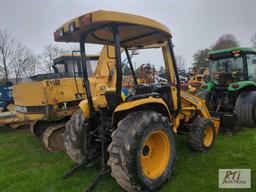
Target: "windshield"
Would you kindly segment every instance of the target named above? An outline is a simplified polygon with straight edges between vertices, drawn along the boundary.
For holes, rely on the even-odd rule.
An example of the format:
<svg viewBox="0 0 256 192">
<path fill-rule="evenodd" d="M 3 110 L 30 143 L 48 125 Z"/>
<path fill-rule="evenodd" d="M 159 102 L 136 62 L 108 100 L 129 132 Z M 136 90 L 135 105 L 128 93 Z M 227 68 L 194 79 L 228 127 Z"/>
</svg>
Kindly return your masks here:
<svg viewBox="0 0 256 192">
<path fill-rule="evenodd" d="M 79 73 L 81 73 L 82 69 L 80 69 L 80 58 L 81 57 L 77 58 L 75 56 L 73 60 L 72 57 L 67 57 L 57 63 L 57 62 L 54 63 L 54 67 L 57 69 L 57 73 L 66 73 L 75 74 L 76 76 L 80 76 Z M 91 77 L 95 71 L 97 66 L 98 61 L 98 57 L 94 57 L 96 58 L 92 58 L 88 60 L 87 59 L 87 64 L 88 76 Z"/>
<path fill-rule="evenodd" d="M 161 48 L 148 48 L 146 49 L 141 49 L 134 51 L 129 51 L 129 55 L 130 55 L 134 70 L 137 78 L 138 84 L 149 84 L 153 83 L 166 82 L 167 80 L 167 74 L 165 74 L 165 69 L 164 71 L 165 66 L 164 61 L 162 50 Z M 132 87 L 134 83 L 130 67 L 127 58 L 125 51 L 121 55 L 122 59 L 123 71 L 123 86 L 126 87 Z"/>
<path fill-rule="evenodd" d="M 256 54 L 246 54 L 247 63 L 248 69 L 248 79 L 256 82 Z"/>
<path fill-rule="evenodd" d="M 63 62 L 55 64 L 54 63 L 55 68 L 56 68 L 58 73 L 64 73 L 65 71 L 65 67 Z"/>
<path fill-rule="evenodd" d="M 78 67 L 81 67 L 79 66 L 81 65 L 78 66 L 78 62 L 80 64 L 80 61 L 74 59 L 74 62 L 71 57 L 71 60 L 68 60 L 66 61 L 67 65 L 67 73 L 76 74 L 74 75 L 79 76 L 79 72 Z"/>
<path fill-rule="evenodd" d="M 90 69 L 91 67 L 92 75 L 94 73 L 96 69 L 98 64 L 98 60 L 91 60 L 88 62 L 90 65 Z"/>
<path fill-rule="evenodd" d="M 237 81 L 244 80 L 245 78 L 244 68 L 243 63 L 243 59 L 241 56 L 236 58 L 235 57 L 231 58 L 224 58 L 220 59 L 210 60 L 209 71 L 209 76 L 210 80 L 216 81 L 220 81 L 220 78 L 225 76 L 225 78 L 228 77 L 228 80 L 231 81 Z"/>
</svg>

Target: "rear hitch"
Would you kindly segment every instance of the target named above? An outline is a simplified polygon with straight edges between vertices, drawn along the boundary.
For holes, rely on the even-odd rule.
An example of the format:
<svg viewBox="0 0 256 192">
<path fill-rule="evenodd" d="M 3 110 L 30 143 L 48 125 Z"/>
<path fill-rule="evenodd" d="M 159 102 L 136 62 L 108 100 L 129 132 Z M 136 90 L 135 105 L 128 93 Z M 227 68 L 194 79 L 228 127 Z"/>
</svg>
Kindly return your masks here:
<svg viewBox="0 0 256 192">
<path fill-rule="evenodd" d="M 106 162 L 106 159 L 107 151 L 105 147 L 106 141 L 107 141 L 106 134 L 106 130 L 108 127 L 108 125 L 103 123 L 99 127 L 100 134 L 99 136 L 101 144 L 101 169 L 100 171 L 92 183 L 86 188 L 85 192 L 89 192 L 93 191 L 93 190 L 97 185 L 100 180 L 100 178 L 110 173 L 111 169 L 108 166 Z M 100 114 L 103 115 L 104 118 L 104 114 Z"/>
<path fill-rule="evenodd" d="M 106 146 L 110 140 L 109 139 L 107 135 L 107 130 L 110 129 L 110 124 L 107 122 L 112 122 L 108 119 L 107 115 L 102 112 L 100 115 L 101 119 L 101 125 L 99 125 L 99 137 L 97 141 L 101 143 L 101 148 L 100 152 L 99 152 L 92 157 L 86 161 L 76 165 L 63 175 L 63 178 L 66 179 L 73 175 L 76 171 L 83 167 L 89 166 L 89 164 L 94 162 L 96 158 L 97 158 L 101 156 L 101 168 L 99 172 L 92 182 L 85 190 L 85 192 L 91 192 L 95 188 L 102 177 L 106 175 L 110 174 L 111 170 L 109 166 L 107 164 L 107 159 L 108 153 L 106 147 Z"/>
</svg>

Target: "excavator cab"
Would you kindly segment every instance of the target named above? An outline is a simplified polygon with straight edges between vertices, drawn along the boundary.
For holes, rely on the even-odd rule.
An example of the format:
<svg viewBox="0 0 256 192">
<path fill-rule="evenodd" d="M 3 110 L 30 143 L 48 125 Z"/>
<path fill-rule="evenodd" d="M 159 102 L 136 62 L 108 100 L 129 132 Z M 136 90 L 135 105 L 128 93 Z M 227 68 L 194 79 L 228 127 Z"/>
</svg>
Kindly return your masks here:
<svg viewBox="0 0 256 192">
<path fill-rule="evenodd" d="M 53 68 L 55 73 L 65 73 L 72 74 L 77 77 L 82 77 L 81 59 L 80 54 L 75 54 L 73 53 L 78 51 L 72 51 L 72 54 L 65 54 L 61 56 L 54 59 L 53 64 Z M 87 55 L 87 62 L 88 76 L 91 77 L 96 68 L 98 62 L 99 56 L 100 55 Z"/>
</svg>

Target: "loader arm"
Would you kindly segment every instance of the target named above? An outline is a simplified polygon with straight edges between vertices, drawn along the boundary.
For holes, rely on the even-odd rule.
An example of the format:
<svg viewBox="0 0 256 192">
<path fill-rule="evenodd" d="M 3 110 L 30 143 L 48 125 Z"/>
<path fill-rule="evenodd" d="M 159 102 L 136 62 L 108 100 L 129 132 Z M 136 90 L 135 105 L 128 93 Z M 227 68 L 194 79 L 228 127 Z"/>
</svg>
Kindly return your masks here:
<svg viewBox="0 0 256 192">
<path fill-rule="evenodd" d="M 185 120 L 185 122 L 190 120 L 194 112 L 204 118 L 212 121 L 215 127 L 215 130 L 217 134 L 219 133 L 220 119 L 211 117 L 211 116 L 206 105 L 204 100 L 191 94 L 184 91 L 181 91 L 182 107 L 182 112 L 181 110 L 180 116 L 184 118 Z"/>
<path fill-rule="evenodd" d="M 189 109 L 193 109 L 198 111 L 202 117 L 206 118 L 207 119 L 211 119 L 211 116 L 205 104 L 205 101 L 200 98 L 188 93 L 189 92 L 181 91 L 181 98 L 186 101 L 190 103 L 190 105 L 188 106 L 183 106 L 182 108 L 183 110 L 188 108 Z"/>
</svg>

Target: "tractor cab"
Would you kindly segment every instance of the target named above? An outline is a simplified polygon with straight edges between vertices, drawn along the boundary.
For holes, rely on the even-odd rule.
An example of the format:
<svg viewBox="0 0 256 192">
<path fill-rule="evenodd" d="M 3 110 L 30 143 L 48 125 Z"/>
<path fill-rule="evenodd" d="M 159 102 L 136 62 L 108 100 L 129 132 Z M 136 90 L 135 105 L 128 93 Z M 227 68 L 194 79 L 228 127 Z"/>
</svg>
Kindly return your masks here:
<svg viewBox="0 0 256 192">
<path fill-rule="evenodd" d="M 232 49 L 227 49 L 209 52 L 208 57 L 210 62 L 209 67 L 209 73 L 208 80 L 213 83 L 217 86 L 224 87 L 228 87 L 232 83 L 244 81 L 251 81 L 256 82 L 256 50 L 251 48 L 230 48 Z M 230 88 L 235 88 L 233 89 L 239 88 L 239 84 L 232 84 Z"/>
</svg>

